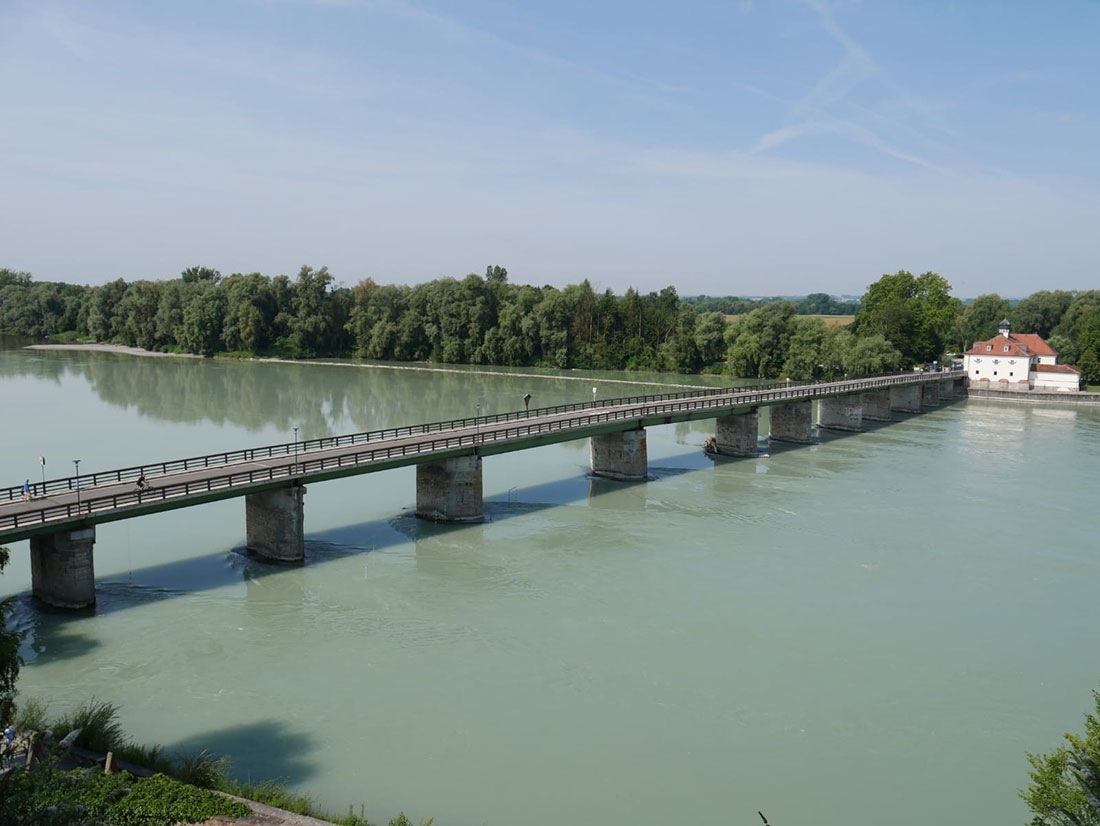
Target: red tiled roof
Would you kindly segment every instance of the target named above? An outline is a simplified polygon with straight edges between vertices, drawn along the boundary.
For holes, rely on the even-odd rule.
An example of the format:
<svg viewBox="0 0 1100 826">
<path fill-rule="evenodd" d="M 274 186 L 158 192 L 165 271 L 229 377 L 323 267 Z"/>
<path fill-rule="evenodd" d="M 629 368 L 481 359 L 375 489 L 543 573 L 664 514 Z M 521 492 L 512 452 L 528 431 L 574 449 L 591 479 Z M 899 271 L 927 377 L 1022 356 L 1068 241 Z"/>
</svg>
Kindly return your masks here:
<svg viewBox="0 0 1100 826">
<path fill-rule="evenodd" d="M 1036 364 L 1033 369 L 1038 372 L 1059 373 L 1069 373 L 1080 374 L 1081 371 L 1077 368 L 1069 365 L 1061 364 Z"/>
<path fill-rule="evenodd" d="M 987 341 L 975 343 L 974 347 L 964 353 L 970 355 L 991 355 L 995 354 L 1028 357 L 1035 356 L 1023 342 L 1018 342 L 1015 335 L 1007 339 L 1001 335 Z M 987 345 L 992 348 L 987 350 Z M 1004 349 L 1007 345 L 1008 350 Z"/>
<path fill-rule="evenodd" d="M 986 353 L 997 353 L 1018 356 L 1057 356 L 1056 352 L 1038 334 L 1010 334 L 1007 339 L 1001 335 L 989 340 L 975 343 L 972 349 L 968 350 L 965 354 L 978 355 Z M 1010 348 L 1007 352 L 1003 349 L 1006 345 Z M 991 346 L 992 350 L 987 350 L 986 346 Z"/>
<path fill-rule="evenodd" d="M 1052 349 L 1046 341 L 1036 334 L 1011 334 L 1011 339 L 1018 341 L 1032 353 L 1036 355 L 1045 356 L 1057 356 L 1056 351 Z"/>
</svg>

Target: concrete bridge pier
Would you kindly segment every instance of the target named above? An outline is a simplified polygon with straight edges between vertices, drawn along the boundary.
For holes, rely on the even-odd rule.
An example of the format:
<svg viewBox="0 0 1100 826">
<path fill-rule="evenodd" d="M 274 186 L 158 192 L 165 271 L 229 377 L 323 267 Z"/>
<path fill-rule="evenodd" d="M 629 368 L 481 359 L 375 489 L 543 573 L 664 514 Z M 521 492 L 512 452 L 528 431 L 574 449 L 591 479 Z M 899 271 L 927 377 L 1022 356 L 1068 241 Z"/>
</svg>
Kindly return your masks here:
<svg viewBox="0 0 1100 826">
<path fill-rule="evenodd" d="M 939 406 L 940 398 L 940 382 L 925 382 L 920 385 L 921 389 L 921 406 L 926 408 Z"/>
<path fill-rule="evenodd" d="M 299 484 L 246 495 L 246 544 L 249 550 L 268 560 L 286 563 L 296 563 L 304 561 L 304 496 L 307 489 Z"/>
<path fill-rule="evenodd" d="M 818 409 L 818 426 L 822 428 L 847 431 L 862 431 L 863 410 L 861 398 L 863 394 L 848 394 L 844 396 L 824 398 L 820 399 Z"/>
<path fill-rule="evenodd" d="M 644 427 L 628 431 L 596 435 L 590 438 L 590 468 L 592 475 L 622 481 L 645 481 L 648 477 L 648 464 L 646 434 Z"/>
<path fill-rule="evenodd" d="M 756 406 L 746 412 L 733 414 L 716 419 L 715 441 L 718 455 L 744 457 L 756 456 L 758 452 L 759 410 Z"/>
<path fill-rule="evenodd" d="M 95 527 L 80 529 L 30 537 L 32 596 L 52 607 L 67 609 L 84 609 L 95 605 L 93 550 L 95 539 Z"/>
<path fill-rule="evenodd" d="M 802 444 L 809 444 L 813 442 L 812 418 L 812 402 L 808 400 L 772 406 L 770 410 L 770 425 L 769 440 Z"/>
<path fill-rule="evenodd" d="M 880 390 L 867 391 L 861 394 L 862 413 L 863 419 L 873 421 L 891 421 L 891 394 L 889 388 Z"/>
<path fill-rule="evenodd" d="M 416 465 L 416 508 L 415 515 L 419 518 L 438 522 L 459 523 L 473 523 L 484 521 L 482 474 L 482 458 L 476 454 L 449 458 L 442 461 Z"/>
<path fill-rule="evenodd" d="M 921 413 L 921 393 L 920 384 L 909 384 L 897 385 L 890 387 L 890 405 L 891 411 L 910 413 Z"/>
</svg>

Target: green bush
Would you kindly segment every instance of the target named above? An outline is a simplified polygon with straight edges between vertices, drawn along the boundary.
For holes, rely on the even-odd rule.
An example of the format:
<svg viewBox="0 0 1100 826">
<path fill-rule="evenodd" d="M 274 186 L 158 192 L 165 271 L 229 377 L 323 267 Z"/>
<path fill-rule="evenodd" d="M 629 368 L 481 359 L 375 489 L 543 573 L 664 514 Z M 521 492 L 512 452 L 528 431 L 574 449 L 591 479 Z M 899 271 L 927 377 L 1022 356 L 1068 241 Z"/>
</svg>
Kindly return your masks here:
<svg viewBox="0 0 1100 826">
<path fill-rule="evenodd" d="M 244 817 L 252 812 L 247 805 L 209 791 L 186 785 L 160 774 L 147 778 L 137 778 L 125 772 L 104 774 L 96 769 L 60 772 L 44 769 L 18 772 L 0 802 L 0 822 L 17 826 L 44 823 L 66 826 L 99 821 L 116 826 L 170 826 L 174 824 L 201 822 L 217 815 Z"/>
<path fill-rule="evenodd" d="M 240 817 L 250 814 L 251 810 L 246 804 L 226 798 L 213 792 L 184 784 L 159 774 L 135 783 L 131 793 L 112 806 L 104 813 L 109 822 L 117 826 L 168 826 L 180 822 L 200 822 L 217 815 Z"/>
<path fill-rule="evenodd" d="M 1065 733 L 1063 744 L 1044 754 L 1027 754 L 1031 767 L 1029 788 L 1018 792 L 1035 816 L 1031 822 L 1032 826 L 1100 826 L 1100 692 L 1094 691 L 1094 713 L 1085 714 L 1085 735 L 1081 736 Z"/>
</svg>

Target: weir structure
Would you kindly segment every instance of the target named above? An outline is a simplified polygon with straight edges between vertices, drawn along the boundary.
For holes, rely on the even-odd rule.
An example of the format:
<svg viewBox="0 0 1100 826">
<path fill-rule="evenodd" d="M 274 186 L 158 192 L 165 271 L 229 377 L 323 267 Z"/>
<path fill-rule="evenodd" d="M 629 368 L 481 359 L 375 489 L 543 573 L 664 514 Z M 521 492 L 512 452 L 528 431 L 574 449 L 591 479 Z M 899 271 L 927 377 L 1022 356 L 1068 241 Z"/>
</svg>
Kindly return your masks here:
<svg viewBox="0 0 1100 826">
<path fill-rule="evenodd" d="M 720 456 L 749 457 L 758 455 L 759 408 L 770 408 L 770 440 L 806 444 L 814 442 L 813 403 L 818 402 L 817 428 L 860 431 L 864 420 L 889 420 L 895 412 L 916 413 L 956 396 L 963 383 L 962 370 L 937 373 L 909 373 L 830 382 L 795 382 L 753 387 L 738 387 L 594 401 L 266 446 L 53 479 L 33 485 L 30 501 L 24 500 L 22 486 L 0 488 L 0 544 L 30 538 L 33 595 L 44 603 L 61 609 L 82 609 L 95 605 L 94 555 L 95 525 L 235 497 L 244 497 L 247 548 L 275 562 L 298 563 L 304 559 L 306 484 L 415 464 L 417 517 L 464 524 L 483 520 L 482 463 L 486 456 L 588 437 L 591 475 L 624 482 L 641 482 L 648 478 L 646 426 L 715 418 L 715 449 Z M 136 487 L 138 478 L 145 478 L 147 487 Z"/>
</svg>

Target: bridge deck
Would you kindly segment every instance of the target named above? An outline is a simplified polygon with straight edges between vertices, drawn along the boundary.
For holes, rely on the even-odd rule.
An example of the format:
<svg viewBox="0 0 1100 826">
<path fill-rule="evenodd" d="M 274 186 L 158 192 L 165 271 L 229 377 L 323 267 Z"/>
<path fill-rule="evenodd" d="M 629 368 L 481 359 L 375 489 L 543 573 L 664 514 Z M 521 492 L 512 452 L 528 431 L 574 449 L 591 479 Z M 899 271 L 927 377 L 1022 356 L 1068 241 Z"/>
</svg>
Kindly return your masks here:
<svg viewBox="0 0 1100 826">
<path fill-rule="evenodd" d="M 304 484 L 473 453 L 488 455 L 651 425 L 722 416 L 740 409 L 850 394 L 898 385 L 957 379 L 962 371 L 924 374 L 914 373 L 863 379 L 758 388 L 713 390 L 598 402 L 539 411 L 511 413 L 453 422 L 454 426 L 423 425 L 232 452 L 189 460 L 177 460 L 48 481 L 35 487 L 46 492 L 23 502 L 19 486 L 0 490 L 0 542 L 230 498 L 290 484 Z M 133 480 L 144 472 L 150 487 L 139 491 Z"/>
</svg>

